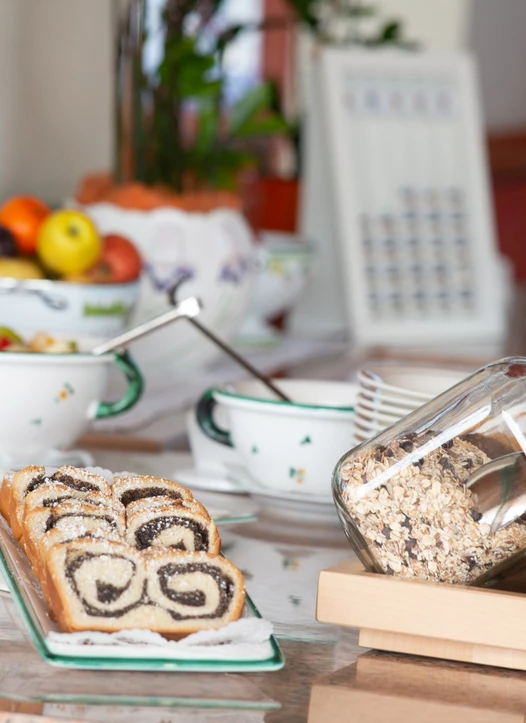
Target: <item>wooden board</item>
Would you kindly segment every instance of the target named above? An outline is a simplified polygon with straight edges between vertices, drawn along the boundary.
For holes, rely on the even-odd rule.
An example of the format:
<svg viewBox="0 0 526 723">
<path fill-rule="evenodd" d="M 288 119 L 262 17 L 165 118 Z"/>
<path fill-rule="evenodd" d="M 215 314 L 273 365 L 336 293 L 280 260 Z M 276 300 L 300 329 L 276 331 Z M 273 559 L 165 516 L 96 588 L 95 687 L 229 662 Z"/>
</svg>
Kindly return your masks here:
<svg viewBox="0 0 526 723">
<path fill-rule="evenodd" d="M 522 670 L 526 670 L 526 628 L 523 623 L 526 611 L 526 595 L 521 593 L 404 579 L 391 576 L 367 573 L 354 559 L 321 572 L 318 585 L 317 618 L 320 622 L 335 623 L 360 629 L 360 645 L 364 647 Z"/>
</svg>

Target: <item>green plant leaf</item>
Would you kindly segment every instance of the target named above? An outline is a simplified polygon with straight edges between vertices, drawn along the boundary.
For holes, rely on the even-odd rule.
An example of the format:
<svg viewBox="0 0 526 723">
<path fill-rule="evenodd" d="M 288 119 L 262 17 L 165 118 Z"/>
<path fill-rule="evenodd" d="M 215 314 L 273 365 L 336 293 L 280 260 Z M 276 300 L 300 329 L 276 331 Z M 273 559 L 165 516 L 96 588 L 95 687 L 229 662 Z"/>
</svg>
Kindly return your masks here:
<svg viewBox="0 0 526 723">
<path fill-rule="evenodd" d="M 212 72 L 216 64 L 214 53 L 202 53 L 197 51 L 197 42 L 195 38 L 184 38 L 170 37 L 165 41 L 164 57 L 158 68 L 157 73 L 160 84 L 167 89 L 171 96 L 176 96 L 179 100 L 201 96 L 210 96 L 218 93 L 222 84 L 221 80 L 212 78 Z"/>
<path fill-rule="evenodd" d="M 187 159 L 189 167 L 203 186 L 225 190 L 236 188 L 238 174 L 244 168 L 254 163 L 255 159 L 253 155 L 244 151 L 232 148 L 226 145 L 222 145 L 201 153 L 195 146 L 189 153 Z"/>
<path fill-rule="evenodd" d="M 224 31 L 218 36 L 216 44 L 216 51 L 221 59 L 225 51 L 229 44 L 235 40 L 242 31 L 246 30 L 246 25 L 242 24 L 237 24 L 231 26 Z"/>
<path fill-rule="evenodd" d="M 207 154 L 212 148 L 217 135 L 219 120 L 217 107 L 215 103 L 211 102 L 201 104 L 198 114 L 197 123 L 197 129 L 195 143 L 195 149 L 198 154 Z"/>
<path fill-rule="evenodd" d="M 256 117 L 250 118 L 238 129 L 236 133 L 231 135 L 240 139 L 245 139 L 269 136 L 289 132 L 289 126 L 287 122 L 277 114 L 269 113 Z"/>
<path fill-rule="evenodd" d="M 208 14 L 212 14 L 216 12 L 221 9 L 221 6 L 224 5 L 226 0 L 207 0 L 206 4 L 209 9 L 208 10 Z M 199 3 L 202 3 L 202 0 L 198 0 Z"/>
<path fill-rule="evenodd" d="M 319 22 L 314 10 L 318 3 L 317 0 L 287 0 L 288 5 L 292 8 L 299 18 L 302 21 L 314 31 L 318 30 Z"/>
<path fill-rule="evenodd" d="M 399 43 L 402 39 L 402 24 L 398 21 L 389 21 L 383 25 L 378 35 L 378 44 Z"/>
<path fill-rule="evenodd" d="M 215 62 L 213 58 L 204 56 L 194 56 L 185 59 L 178 69 L 177 76 L 178 93 L 181 98 L 186 98 L 197 97 L 203 95 L 209 95 L 221 86 L 221 82 L 210 78 L 210 71 L 214 68 Z"/>
<path fill-rule="evenodd" d="M 233 190 L 237 184 L 237 178 L 240 171 L 254 163 L 254 158 L 251 154 L 233 149 L 223 148 L 219 150 L 211 178 L 214 187 L 223 190 Z"/>
<path fill-rule="evenodd" d="M 358 19 L 363 18 L 369 18 L 373 16 L 377 13 L 377 9 L 374 5 L 353 4 L 343 10 L 342 15 Z"/>
<path fill-rule="evenodd" d="M 235 190 L 237 183 L 237 175 L 238 169 L 232 169 L 225 167 L 218 167 L 212 176 L 213 186 L 215 189 L 228 191 Z"/>
<path fill-rule="evenodd" d="M 273 88 L 270 83 L 264 83 L 247 92 L 244 96 L 235 103 L 230 112 L 230 131 L 232 135 L 237 135 L 240 129 L 253 117 L 261 110 L 270 106 L 272 101 Z"/>
<path fill-rule="evenodd" d="M 192 58 L 196 53 L 195 47 L 196 43 L 195 39 L 191 38 L 181 38 L 175 37 L 167 37 L 164 44 L 164 51 L 163 58 L 157 69 L 157 75 L 161 84 L 165 86 L 172 86 L 177 76 L 178 71 L 181 66 L 188 58 Z"/>
</svg>

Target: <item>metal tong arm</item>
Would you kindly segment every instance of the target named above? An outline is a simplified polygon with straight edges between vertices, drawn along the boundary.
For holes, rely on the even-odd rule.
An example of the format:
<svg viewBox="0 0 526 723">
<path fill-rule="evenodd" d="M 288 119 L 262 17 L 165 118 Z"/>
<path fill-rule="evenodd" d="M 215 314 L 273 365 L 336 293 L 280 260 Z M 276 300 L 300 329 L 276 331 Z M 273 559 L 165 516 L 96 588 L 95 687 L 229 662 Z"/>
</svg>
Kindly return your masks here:
<svg viewBox="0 0 526 723">
<path fill-rule="evenodd" d="M 91 353 L 97 356 L 125 346 L 129 343 L 143 337 L 148 334 L 180 318 L 186 318 L 190 319 L 196 316 L 200 313 L 202 306 L 200 301 L 194 297 L 190 297 L 178 303 L 173 309 L 126 332 L 92 349 Z"/>
</svg>

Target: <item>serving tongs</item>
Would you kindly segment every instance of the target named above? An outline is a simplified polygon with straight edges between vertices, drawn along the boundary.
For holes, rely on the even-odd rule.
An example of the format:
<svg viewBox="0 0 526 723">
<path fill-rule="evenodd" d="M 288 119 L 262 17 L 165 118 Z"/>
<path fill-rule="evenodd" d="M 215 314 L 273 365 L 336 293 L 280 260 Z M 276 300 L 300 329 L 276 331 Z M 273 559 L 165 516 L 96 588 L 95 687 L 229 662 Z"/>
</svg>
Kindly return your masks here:
<svg viewBox="0 0 526 723">
<path fill-rule="evenodd" d="M 270 378 L 255 367 L 251 363 L 228 344 L 217 336 L 208 328 L 192 316 L 188 316 L 188 321 L 202 334 L 210 340 L 237 363 L 266 386 L 272 393 L 284 402 L 290 402 L 292 401 L 281 389 L 276 386 Z M 172 305 L 177 308 L 178 304 L 176 297 L 178 290 L 178 285 L 176 285 L 169 290 L 168 295 L 169 300 Z"/>
<path fill-rule="evenodd" d="M 479 523 L 490 525 L 490 532 L 495 532 L 505 527 L 522 516 L 526 513 L 526 439 L 517 421 L 509 411 L 503 410 L 500 415 L 503 423 L 522 451 L 500 456 L 477 469 L 467 480 L 466 485 L 477 498 L 477 506 L 476 511 L 480 514 Z"/>
<path fill-rule="evenodd" d="M 225 342 L 219 338 L 195 319 L 202 309 L 202 303 L 195 297 L 189 297 L 179 302 L 175 301 L 175 292 L 169 297 L 174 308 L 159 316 L 127 331 L 93 348 L 90 352 L 97 356 L 125 347 L 131 342 L 143 337 L 160 328 L 177 320 L 184 318 L 191 322 L 204 335 L 212 341 L 252 375 L 258 379 L 279 398 L 283 401 L 290 401 L 289 397 L 283 392 L 265 375 L 257 369 Z"/>
<path fill-rule="evenodd" d="M 526 511 L 526 458 L 523 452 L 515 452 L 497 458 L 483 465 L 470 476 L 466 485 L 476 496 L 477 500 L 476 510 L 480 515 L 479 524 L 486 524 L 490 526 L 490 531 L 495 532 L 505 527 L 522 516 Z"/>
</svg>

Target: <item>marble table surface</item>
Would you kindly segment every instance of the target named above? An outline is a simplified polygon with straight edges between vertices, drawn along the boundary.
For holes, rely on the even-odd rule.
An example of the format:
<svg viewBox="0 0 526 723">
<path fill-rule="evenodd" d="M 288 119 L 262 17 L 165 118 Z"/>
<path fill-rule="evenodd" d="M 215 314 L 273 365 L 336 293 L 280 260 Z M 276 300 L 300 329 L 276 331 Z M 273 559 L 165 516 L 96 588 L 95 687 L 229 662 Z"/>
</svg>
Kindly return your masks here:
<svg viewBox="0 0 526 723">
<path fill-rule="evenodd" d="M 321 723 L 347 721 L 370 723 L 389 721 L 412 723 L 451 721 L 501 722 L 526 720 L 526 673 L 360 650 L 357 631 L 317 623 L 314 616 L 318 572 L 352 555 L 335 517 L 321 516 L 318 522 L 295 515 L 288 519 L 274 516 L 264 508 L 256 521 L 221 527 L 224 551 L 245 575 L 248 590 L 264 617 L 273 623 L 287 662 L 280 672 L 244 674 L 105 672 L 60 669 L 45 664 L 33 647 L 9 595 L 0 596 L 0 723 L 44 723 L 45 719 L 105 723 L 157 723 L 216 722 Z M 96 463 L 115 470 L 151 467 L 157 474 L 164 467 L 166 476 L 175 476 L 176 469 L 189 466 L 189 455 L 173 453 L 153 456 L 103 451 L 97 454 Z M 247 497 L 238 495 L 223 495 L 225 509 L 247 508 Z M 196 492 L 196 498 L 206 500 L 207 494 Z"/>
</svg>

